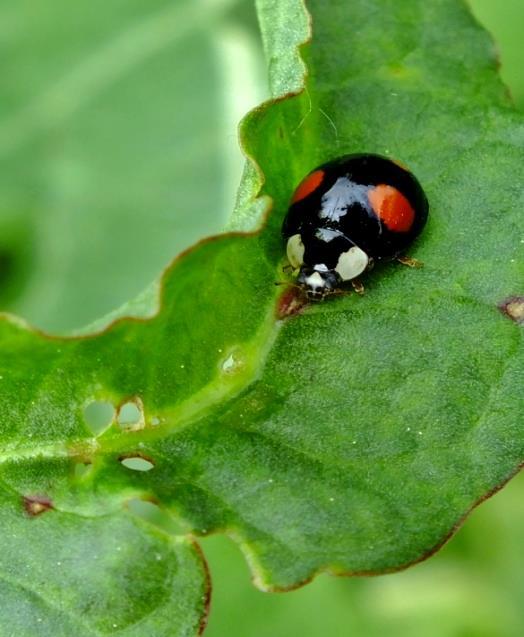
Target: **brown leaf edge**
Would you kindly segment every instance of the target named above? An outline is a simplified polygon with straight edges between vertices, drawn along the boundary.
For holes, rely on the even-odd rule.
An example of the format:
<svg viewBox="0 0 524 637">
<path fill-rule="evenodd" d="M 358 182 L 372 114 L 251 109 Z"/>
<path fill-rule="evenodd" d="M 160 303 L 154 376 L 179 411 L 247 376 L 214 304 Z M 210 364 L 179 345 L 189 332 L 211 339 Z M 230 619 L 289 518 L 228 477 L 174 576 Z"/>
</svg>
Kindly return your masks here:
<svg viewBox="0 0 524 637">
<path fill-rule="evenodd" d="M 420 556 L 399 566 L 373 571 L 356 571 L 336 570 L 329 567 L 320 567 L 309 576 L 296 584 L 285 587 L 264 584 L 257 571 L 254 555 L 247 550 L 245 544 L 241 545 L 241 549 L 245 556 L 251 570 L 253 583 L 256 587 L 264 592 L 279 593 L 292 592 L 310 583 L 318 576 L 324 574 L 339 577 L 373 577 L 397 573 L 423 562 L 434 555 L 454 537 L 477 507 L 500 491 L 514 477 L 524 468 L 524 461 L 513 470 L 498 484 L 472 504 L 468 510 L 459 517 L 442 539 Z M 239 539 L 235 535 L 226 533 L 238 544 Z M 217 532 L 208 535 L 217 535 Z"/>
<path fill-rule="evenodd" d="M 212 591 L 212 584 L 209 566 L 202 549 L 199 543 L 191 536 L 189 540 L 196 552 L 200 558 L 200 560 L 204 574 L 205 581 L 204 606 L 203 612 L 199 623 L 197 635 L 199 636 L 203 634 L 207 626 L 210 614 Z"/>
</svg>

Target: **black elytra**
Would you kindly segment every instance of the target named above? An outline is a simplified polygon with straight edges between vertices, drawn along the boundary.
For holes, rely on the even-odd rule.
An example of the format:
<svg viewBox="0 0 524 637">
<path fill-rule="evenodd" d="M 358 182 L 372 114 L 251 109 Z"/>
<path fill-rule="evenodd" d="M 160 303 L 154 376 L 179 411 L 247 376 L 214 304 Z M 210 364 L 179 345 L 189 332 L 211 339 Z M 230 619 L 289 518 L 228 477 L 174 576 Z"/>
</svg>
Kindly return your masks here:
<svg viewBox="0 0 524 637">
<path fill-rule="evenodd" d="M 421 232 L 427 220 L 429 206 L 424 191 L 415 176 L 401 164 L 382 156 L 370 154 L 355 154 L 344 156 L 319 166 L 309 173 L 296 189 L 282 227 L 283 236 L 286 242 L 288 258 L 297 275 L 297 282 L 311 299 L 322 299 L 343 289 L 346 283 L 354 279 L 371 266 L 373 261 L 398 258 Z"/>
</svg>

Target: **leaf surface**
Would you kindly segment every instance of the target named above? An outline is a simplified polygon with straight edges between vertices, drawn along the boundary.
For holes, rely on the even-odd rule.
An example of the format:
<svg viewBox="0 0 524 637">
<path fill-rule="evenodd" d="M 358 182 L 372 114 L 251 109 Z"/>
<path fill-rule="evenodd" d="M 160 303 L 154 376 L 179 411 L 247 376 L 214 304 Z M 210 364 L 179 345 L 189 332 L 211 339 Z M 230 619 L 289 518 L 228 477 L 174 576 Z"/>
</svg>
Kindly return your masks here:
<svg viewBox="0 0 524 637">
<path fill-rule="evenodd" d="M 232 234 L 205 241 L 176 261 L 164 275 L 160 313 L 150 320 L 120 320 L 104 332 L 79 339 L 50 339 L 10 319 L 0 322 L 2 432 L 1 479 L 18 495 L 45 494 L 60 511 L 82 516 L 119 515 L 124 498 L 156 498 L 190 533 L 228 532 L 239 542 L 262 589 L 294 588 L 322 570 L 338 573 L 381 573 L 401 568 L 432 553 L 449 535 L 471 507 L 507 480 L 523 462 L 524 442 L 521 425 L 523 376 L 522 327 L 498 309 L 505 299 L 524 295 L 522 203 L 523 125 L 499 81 L 489 39 L 459 2 L 393 2 L 389 0 L 310 0 L 314 39 L 303 51 L 309 75 L 306 93 L 264 105 L 248 117 L 241 130 L 247 151 L 258 162 L 246 174 L 240 213 L 231 223 L 243 228 L 250 213 L 255 220 L 263 207 L 253 200 L 264 177 L 263 193 L 273 199 L 273 208 L 261 233 Z M 284 262 L 279 228 L 294 186 L 315 165 L 343 153 L 366 151 L 389 155 L 409 165 L 424 186 L 431 204 L 430 222 L 411 254 L 425 262 L 416 272 L 390 263 L 366 277 L 367 292 L 312 306 L 285 320 L 277 318 L 282 291 L 274 286 Z M 133 401 L 138 414 L 132 423 L 115 414 L 106 429 L 94 435 L 85 422 L 85 408 L 94 401 L 107 401 L 117 407 Z M 130 458 L 146 460 L 149 471 L 135 471 L 121 463 Z M 281 5 L 293 15 L 299 5 L 290 1 Z M 79 465 L 87 467 L 85 475 L 74 480 Z"/>
<path fill-rule="evenodd" d="M 133 519 L 124 511 L 109 515 L 82 518 L 76 514 L 54 510 L 49 500 L 36 495 L 25 498 L 22 515 L 20 497 L 2 486 L 2 512 L 0 524 L 2 539 L 0 589 L 2 600 L 2 635 L 68 636 L 73 634 L 84 637 L 118 634 L 127 637 L 138 637 L 145 634 L 191 636 L 197 633 L 207 612 L 209 586 L 208 577 L 199 552 L 190 541 L 154 531 L 142 521 Z"/>
</svg>

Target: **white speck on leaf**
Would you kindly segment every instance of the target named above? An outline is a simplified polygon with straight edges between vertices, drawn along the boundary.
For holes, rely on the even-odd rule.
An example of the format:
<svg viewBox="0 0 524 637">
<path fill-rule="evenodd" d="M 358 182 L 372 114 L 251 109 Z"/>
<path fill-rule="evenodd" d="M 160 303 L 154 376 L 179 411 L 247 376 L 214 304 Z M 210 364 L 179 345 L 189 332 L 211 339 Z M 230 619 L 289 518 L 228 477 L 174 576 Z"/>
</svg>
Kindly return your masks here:
<svg viewBox="0 0 524 637">
<path fill-rule="evenodd" d="M 228 358 L 222 363 L 222 369 L 224 372 L 228 372 L 232 370 L 235 367 L 236 363 L 234 358 L 232 354 L 230 354 Z"/>
</svg>

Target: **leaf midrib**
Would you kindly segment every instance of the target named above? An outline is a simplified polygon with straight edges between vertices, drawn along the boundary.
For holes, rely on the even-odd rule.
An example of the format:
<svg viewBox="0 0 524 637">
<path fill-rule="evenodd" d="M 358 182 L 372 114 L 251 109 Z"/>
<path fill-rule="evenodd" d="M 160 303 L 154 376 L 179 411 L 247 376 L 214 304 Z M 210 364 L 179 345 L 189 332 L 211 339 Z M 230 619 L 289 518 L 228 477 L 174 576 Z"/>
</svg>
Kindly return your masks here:
<svg viewBox="0 0 524 637">
<path fill-rule="evenodd" d="M 5 445 L 0 455 L 0 465 L 9 462 L 26 461 L 42 458 L 90 457 L 92 455 L 127 451 L 137 446 L 140 442 L 149 442 L 167 437 L 188 427 L 215 410 L 217 406 L 229 400 L 243 391 L 262 375 L 266 360 L 277 338 L 283 323 L 275 319 L 274 294 L 268 303 L 265 316 L 259 329 L 250 341 L 239 346 L 245 354 L 245 366 L 235 374 L 217 373 L 214 379 L 197 392 L 174 408 L 158 412 L 158 416 L 166 423 L 158 426 L 151 426 L 138 430 L 126 430 L 113 423 L 107 429 L 97 436 L 41 443 L 32 438 L 30 445 Z"/>
</svg>

